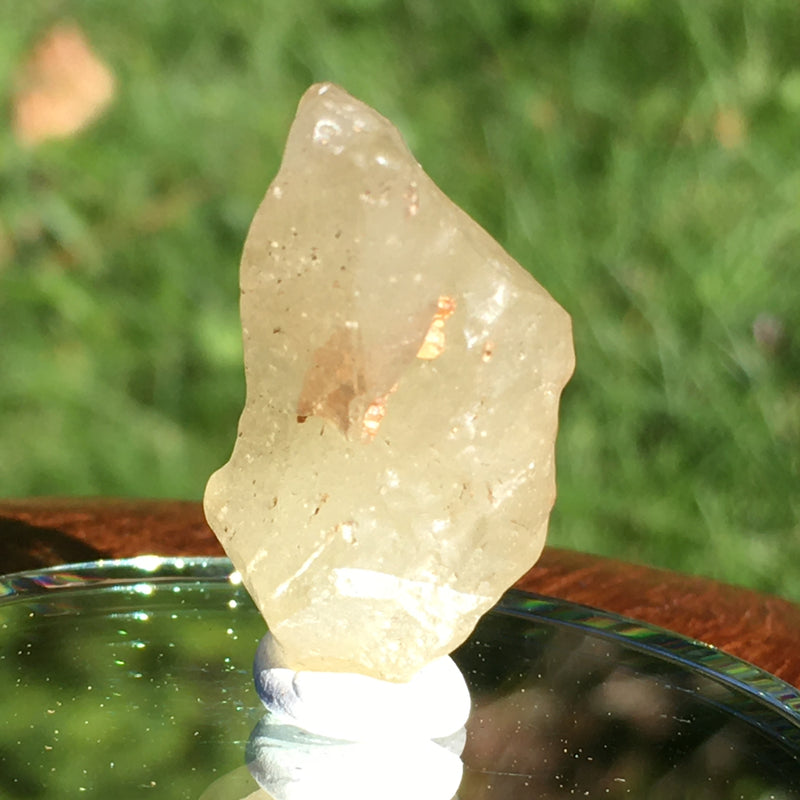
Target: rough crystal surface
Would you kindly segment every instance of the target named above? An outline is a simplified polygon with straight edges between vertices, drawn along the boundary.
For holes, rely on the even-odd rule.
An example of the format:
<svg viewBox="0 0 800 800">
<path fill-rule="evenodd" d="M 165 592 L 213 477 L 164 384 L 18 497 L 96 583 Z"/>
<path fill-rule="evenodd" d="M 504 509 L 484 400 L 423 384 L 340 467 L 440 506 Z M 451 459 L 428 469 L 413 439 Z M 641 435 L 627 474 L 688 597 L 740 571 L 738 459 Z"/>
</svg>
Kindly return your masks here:
<svg viewBox="0 0 800 800">
<path fill-rule="evenodd" d="M 559 395 L 574 366 L 570 320 L 564 309 L 477 224 L 443 195 L 411 155 L 397 130 L 385 118 L 334 85 L 314 85 L 301 100 L 281 166 L 252 223 L 241 263 L 241 296 L 247 397 L 232 458 L 209 481 L 205 498 L 206 515 L 294 669 L 358 672 L 389 680 L 406 681 L 423 666 L 461 644 L 481 616 L 540 555 L 555 494 L 554 451 Z"/>
</svg>

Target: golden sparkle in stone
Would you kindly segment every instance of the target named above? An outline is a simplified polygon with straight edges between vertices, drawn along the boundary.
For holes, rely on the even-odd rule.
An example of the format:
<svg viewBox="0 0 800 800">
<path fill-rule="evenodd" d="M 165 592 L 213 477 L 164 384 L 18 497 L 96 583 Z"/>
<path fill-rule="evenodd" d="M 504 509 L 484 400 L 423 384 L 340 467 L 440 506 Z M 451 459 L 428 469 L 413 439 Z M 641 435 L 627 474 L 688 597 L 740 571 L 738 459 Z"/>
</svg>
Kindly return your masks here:
<svg viewBox="0 0 800 800">
<path fill-rule="evenodd" d="M 444 329 L 445 321 L 456 311 L 456 301 L 453 297 L 441 296 L 437 304 L 437 311 L 432 320 L 422 345 L 417 353 L 417 358 L 424 360 L 432 360 L 438 358 L 444 351 L 446 342 Z"/>
<path fill-rule="evenodd" d="M 368 405 L 364 415 L 363 426 L 363 437 L 371 441 L 376 436 L 381 423 L 387 412 L 387 406 L 389 397 L 392 392 L 396 390 L 396 384 L 389 392 L 383 395 Z"/>
</svg>

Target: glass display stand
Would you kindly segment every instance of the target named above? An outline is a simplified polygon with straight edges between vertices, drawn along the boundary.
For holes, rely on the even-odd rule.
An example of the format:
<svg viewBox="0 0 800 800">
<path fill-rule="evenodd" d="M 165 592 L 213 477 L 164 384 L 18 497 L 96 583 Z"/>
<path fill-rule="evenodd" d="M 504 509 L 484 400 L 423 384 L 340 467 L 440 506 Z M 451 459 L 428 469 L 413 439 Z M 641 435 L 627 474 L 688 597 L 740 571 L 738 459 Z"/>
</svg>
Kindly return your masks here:
<svg viewBox="0 0 800 800">
<path fill-rule="evenodd" d="M 252 658 L 266 626 L 224 558 L 146 558 L 100 562 L 11 575 L 0 579 L 0 798 L 189 798 L 196 800 L 236 800 L 271 796 L 258 789 L 247 766 L 248 743 L 264 714 L 252 684 Z M 473 704 L 463 756 L 464 774 L 457 796 L 460 800 L 536 798 L 704 798 L 732 800 L 800 800 L 800 693 L 785 683 L 715 649 L 664 631 L 572 603 L 511 591 L 454 655 L 470 686 Z M 327 797 L 347 797 L 347 786 L 331 787 Z M 393 769 L 409 773 L 416 765 L 398 760 Z"/>
</svg>

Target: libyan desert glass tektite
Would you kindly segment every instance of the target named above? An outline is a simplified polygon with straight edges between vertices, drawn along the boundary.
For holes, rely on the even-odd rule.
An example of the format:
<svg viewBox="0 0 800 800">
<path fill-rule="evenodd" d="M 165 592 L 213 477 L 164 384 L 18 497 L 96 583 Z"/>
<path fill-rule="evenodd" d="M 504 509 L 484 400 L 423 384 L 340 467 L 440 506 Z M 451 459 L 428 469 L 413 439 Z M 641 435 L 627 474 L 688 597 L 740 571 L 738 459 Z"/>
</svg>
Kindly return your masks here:
<svg viewBox="0 0 800 800">
<path fill-rule="evenodd" d="M 332 84 L 314 85 L 301 100 L 280 167 L 252 223 L 240 267 L 247 398 L 232 458 L 210 479 L 205 498 L 206 514 L 293 669 L 357 673 L 402 682 L 464 641 L 481 616 L 540 555 L 555 494 L 554 452 L 559 396 L 574 367 L 570 316 L 486 232 L 433 185 L 388 119 Z"/>
</svg>

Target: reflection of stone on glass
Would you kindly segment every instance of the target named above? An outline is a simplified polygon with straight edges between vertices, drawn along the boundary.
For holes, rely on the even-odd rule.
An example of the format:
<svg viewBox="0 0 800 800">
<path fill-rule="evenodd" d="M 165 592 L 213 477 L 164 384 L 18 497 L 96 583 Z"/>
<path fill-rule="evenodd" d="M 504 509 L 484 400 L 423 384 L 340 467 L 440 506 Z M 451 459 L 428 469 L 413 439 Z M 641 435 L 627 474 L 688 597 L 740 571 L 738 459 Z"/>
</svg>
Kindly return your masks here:
<svg viewBox="0 0 800 800">
<path fill-rule="evenodd" d="M 268 713 L 252 731 L 247 750 L 247 767 L 259 785 L 275 800 L 320 800 L 325 797 L 355 800 L 452 800 L 462 780 L 463 767 L 460 756 L 465 741 L 463 730 L 456 736 L 440 742 L 420 738 L 380 740 L 353 742 L 329 739 L 311 734 Z"/>
</svg>

